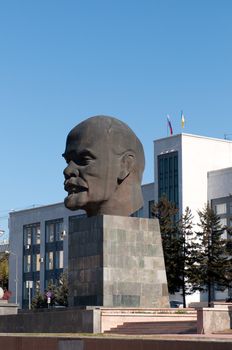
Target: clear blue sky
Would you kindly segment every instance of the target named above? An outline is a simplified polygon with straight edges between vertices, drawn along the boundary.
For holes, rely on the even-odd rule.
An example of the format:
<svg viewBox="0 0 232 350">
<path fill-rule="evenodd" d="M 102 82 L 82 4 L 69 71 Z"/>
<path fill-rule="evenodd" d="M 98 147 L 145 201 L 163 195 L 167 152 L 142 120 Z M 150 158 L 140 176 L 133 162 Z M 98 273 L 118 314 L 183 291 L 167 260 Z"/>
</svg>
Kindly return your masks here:
<svg viewBox="0 0 232 350">
<path fill-rule="evenodd" d="M 183 108 L 186 119 L 184 132 L 220 138 L 232 133 L 231 116 L 232 102 L 232 0 L 45 0 L 9 0 L 0 2 L 0 114 L 1 118 L 0 155 L 1 174 L 0 189 L 0 227 L 7 231 L 7 212 L 12 209 L 19 209 L 62 201 L 64 196 L 62 172 L 65 164 L 61 156 L 68 131 L 80 121 L 90 116 L 100 114 L 112 115 L 126 122 L 140 138 L 144 146 L 146 158 L 146 167 L 143 183 L 153 182 L 153 140 L 167 135 L 166 114 L 170 115 L 175 134 L 181 132 L 180 112 Z"/>
</svg>

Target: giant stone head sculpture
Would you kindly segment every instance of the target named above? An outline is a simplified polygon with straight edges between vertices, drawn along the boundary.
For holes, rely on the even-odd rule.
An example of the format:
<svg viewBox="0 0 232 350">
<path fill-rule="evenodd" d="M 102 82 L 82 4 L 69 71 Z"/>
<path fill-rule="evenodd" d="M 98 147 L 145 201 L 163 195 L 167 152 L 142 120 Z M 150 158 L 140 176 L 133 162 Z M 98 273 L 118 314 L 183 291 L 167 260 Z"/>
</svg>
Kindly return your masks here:
<svg viewBox="0 0 232 350">
<path fill-rule="evenodd" d="M 64 201 L 66 207 L 71 210 L 84 209 L 89 217 L 91 216 L 103 214 L 129 216 L 142 207 L 143 203 L 141 188 L 142 175 L 145 163 L 143 147 L 140 141 L 131 129 L 123 122 L 115 118 L 107 116 L 95 116 L 85 120 L 73 128 L 69 133 L 67 138 L 65 151 L 63 155 L 67 163 L 64 173 L 65 180 L 64 187 L 68 194 Z"/>
</svg>

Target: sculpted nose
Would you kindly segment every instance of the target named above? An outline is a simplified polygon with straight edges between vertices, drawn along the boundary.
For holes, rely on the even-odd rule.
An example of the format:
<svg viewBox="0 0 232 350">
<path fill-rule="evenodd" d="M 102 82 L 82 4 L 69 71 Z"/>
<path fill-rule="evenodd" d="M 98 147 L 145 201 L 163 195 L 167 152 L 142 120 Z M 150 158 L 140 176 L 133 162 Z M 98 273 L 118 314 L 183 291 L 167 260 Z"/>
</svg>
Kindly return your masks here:
<svg viewBox="0 0 232 350">
<path fill-rule="evenodd" d="M 68 165 L 64 170 L 63 172 L 65 179 L 69 179 L 71 177 L 77 177 L 79 176 L 79 172 L 77 167 L 73 161 L 70 161 Z"/>
</svg>

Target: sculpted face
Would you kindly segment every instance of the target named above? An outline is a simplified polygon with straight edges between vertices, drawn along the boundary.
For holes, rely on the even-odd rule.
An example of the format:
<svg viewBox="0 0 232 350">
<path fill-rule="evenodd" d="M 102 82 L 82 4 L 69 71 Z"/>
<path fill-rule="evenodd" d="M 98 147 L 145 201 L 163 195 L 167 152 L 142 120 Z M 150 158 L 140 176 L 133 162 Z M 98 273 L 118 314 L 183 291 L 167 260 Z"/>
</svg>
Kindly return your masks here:
<svg viewBox="0 0 232 350">
<path fill-rule="evenodd" d="M 144 167 L 144 157 L 143 148 L 139 140 L 130 128 L 122 122 L 112 117 L 101 116 L 97 116 L 88 119 L 79 124 L 69 132 L 67 139 L 65 151 L 63 155 L 67 163 L 64 173 L 65 178 L 64 187 L 68 194 L 64 201 L 66 207 L 71 210 L 82 209 L 86 211 L 88 216 L 101 214 L 120 215 L 130 215 L 141 207 L 143 203 L 141 191 L 141 180 Z"/>
<path fill-rule="evenodd" d="M 98 206 L 110 199 L 111 194 L 115 192 L 117 185 L 117 176 L 120 160 L 112 151 L 104 130 L 100 130 L 96 127 L 92 129 L 86 122 L 73 129 L 68 136 L 64 155 L 63 155 L 67 163 L 67 166 L 64 171 L 65 181 L 65 189 L 68 193 L 68 195 L 65 199 L 65 206 L 71 210 L 75 210 L 81 208 L 89 212 L 93 211 L 98 204 Z"/>
</svg>

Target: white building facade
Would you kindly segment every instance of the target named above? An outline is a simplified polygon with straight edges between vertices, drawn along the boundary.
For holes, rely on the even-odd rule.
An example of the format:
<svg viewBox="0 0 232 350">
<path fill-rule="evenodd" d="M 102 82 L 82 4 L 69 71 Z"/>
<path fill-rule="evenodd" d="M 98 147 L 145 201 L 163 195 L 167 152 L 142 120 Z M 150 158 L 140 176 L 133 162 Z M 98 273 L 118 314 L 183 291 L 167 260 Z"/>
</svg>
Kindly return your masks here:
<svg viewBox="0 0 232 350">
<path fill-rule="evenodd" d="M 221 139 L 217 139 L 206 137 L 187 134 L 180 134 L 160 139 L 154 141 L 155 177 L 155 201 L 157 201 L 164 192 L 170 200 L 176 203 L 179 209 L 180 215 L 182 214 L 187 206 L 192 210 L 194 216 L 198 210 L 202 210 L 209 199 L 208 194 L 208 172 L 225 168 L 232 167 L 232 141 Z"/>
</svg>

